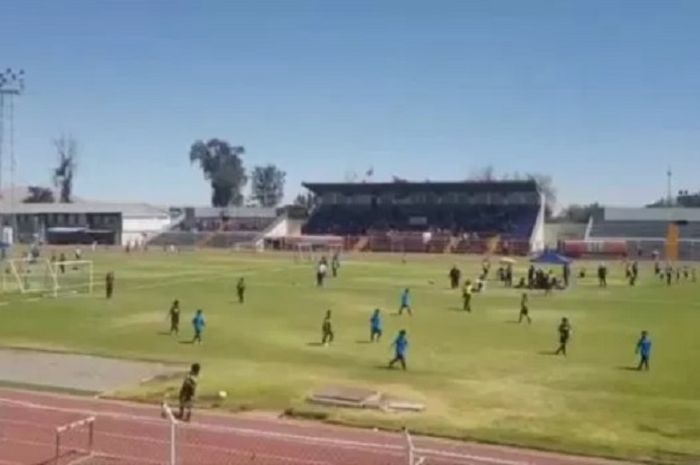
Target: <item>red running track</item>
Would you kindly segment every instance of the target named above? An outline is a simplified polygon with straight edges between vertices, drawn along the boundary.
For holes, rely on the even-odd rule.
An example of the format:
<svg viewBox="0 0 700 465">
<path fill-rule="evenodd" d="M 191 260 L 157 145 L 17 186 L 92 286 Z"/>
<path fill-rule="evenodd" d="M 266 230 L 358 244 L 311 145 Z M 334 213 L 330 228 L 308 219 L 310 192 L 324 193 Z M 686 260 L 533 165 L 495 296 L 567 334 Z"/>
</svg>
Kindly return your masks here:
<svg viewBox="0 0 700 465">
<path fill-rule="evenodd" d="M 147 405 L 70 396 L 0 389 L 0 465 L 169 465 L 171 424 L 160 416 L 160 408 Z M 219 414 L 196 412 L 191 424 L 178 424 L 176 431 L 176 447 L 177 465 L 409 465 L 407 442 L 402 434 L 369 431 L 288 420 L 249 418 Z M 416 437 L 414 441 L 415 456 L 424 458 L 423 465 L 615 465 L 619 462 L 559 455 L 519 449 Z M 87 445 L 88 432 L 86 426 L 67 432 L 62 438 L 61 456 L 55 461 L 56 427 L 87 418 L 95 416 L 93 455 L 72 451 Z"/>
</svg>

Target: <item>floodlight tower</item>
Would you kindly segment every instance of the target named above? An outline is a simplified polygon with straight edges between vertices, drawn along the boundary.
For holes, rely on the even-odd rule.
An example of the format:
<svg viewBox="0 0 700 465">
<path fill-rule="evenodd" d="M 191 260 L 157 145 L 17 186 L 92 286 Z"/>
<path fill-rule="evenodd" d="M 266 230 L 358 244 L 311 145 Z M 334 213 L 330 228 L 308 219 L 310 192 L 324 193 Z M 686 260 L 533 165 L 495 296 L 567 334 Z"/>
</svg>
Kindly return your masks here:
<svg viewBox="0 0 700 465">
<path fill-rule="evenodd" d="M 8 148 L 10 167 L 10 181 L 11 185 L 10 196 L 11 211 L 14 206 L 14 178 L 16 166 L 14 148 L 14 102 L 15 98 L 23 93 L 24 89 L 24 70 L 15 71 L 11 67 L 4 70 L 0 70 L 0 191 L 3 186 L 4 155 L 5 127 L 5 123 L 8 122 Z M 15 215 L 12 213 L 12 218 L 13 234 L 16 234 Z"/>
</svg>

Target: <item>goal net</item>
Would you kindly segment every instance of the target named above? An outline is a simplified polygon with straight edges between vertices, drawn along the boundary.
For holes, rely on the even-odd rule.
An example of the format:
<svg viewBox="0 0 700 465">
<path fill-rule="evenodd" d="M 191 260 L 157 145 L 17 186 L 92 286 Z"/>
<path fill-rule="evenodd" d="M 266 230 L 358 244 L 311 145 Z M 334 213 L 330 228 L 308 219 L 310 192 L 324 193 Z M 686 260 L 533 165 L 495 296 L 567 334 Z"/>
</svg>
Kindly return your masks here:
<svg viewBox="0 0 700 465">
<path fill-rule="evenodd" d="M 313 245 L 306 243 L 300 243 L 295 245 L 295 260 L 298 262 L 312 262 L 316 260 L 316 258 Z"/>
<path fill-rule="evenodd" d="M 17 290 L 24 294 L 32 293 L 43 294 L 50 294 L 55 296 L 84 293 L 90 294 L 93 290 L 93 262 L 88 260 L 77 260 L 54 262 L 44 259 L 19 259 L 8 261 L 9 271 L 13 277 Z"/>
</svg>

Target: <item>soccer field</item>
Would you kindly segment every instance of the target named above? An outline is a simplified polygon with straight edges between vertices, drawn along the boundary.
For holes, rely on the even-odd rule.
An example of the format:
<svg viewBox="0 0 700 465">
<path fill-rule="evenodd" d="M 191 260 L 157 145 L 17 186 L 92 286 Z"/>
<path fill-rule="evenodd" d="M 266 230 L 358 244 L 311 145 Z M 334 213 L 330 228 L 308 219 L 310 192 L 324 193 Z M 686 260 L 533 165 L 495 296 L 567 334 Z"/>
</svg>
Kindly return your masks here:
<svg viewBox="0 0 700 465">
<path fill-rule="evenodd" d="M 643 264 L 637 288 L 625 284 L 620 263 L 611 264 L 610 287 L 600 290 L 591 274 L 595 265 L 588 262 L 589 278 L 577 282 L 574 289 L 548 296 L 533 291 L 529 297 L 533 324 L 517 324 L 520 292 L 490 281 L 486 294 L 474 296 L 472 314 L 462 313 L 460 292 L 448 289 L 447 271 L 455 262 L 467 277 L 476 277 L 481 266 L 479 260 L 452 256 L 409 256 L 404 264 L 399 255 L 360 255 L 346 258 L 338 276 L 321 289 L 314 286 L 314 263 L 296 263 L 291 255 L 199 251 L 168 255 L 156 251 L 128 255 L 118 252 L 93 254 L 97 284 L 94 296 L 35 300 L 15 294 L 2 295 L 0 339 L 7 346 L 37 347 L 109 356 L 202 364 L 201 396 L 206 398 L 223 389 L 230 394 L 221 408 L 319 413 L 319 408 L 307 405 L 303 399 L 314 389 L 337 384 L 375 389 L 426 404 L 426 412 L 409 414 L 337 409 L 321 410 L 328 420 L 367 426 L 397 427 L 407 425 L 417 432 L 586 453 L 693 463 L 700 461 L 700 337 L 700 284 L 683 281 L 669 288 L 652 276 L 651 267 Z M 403 327 L 409 334 L 408 371 L 386 370 L 392 337 Z M 635 343 L 642 328 L 650 332 L 654 345 L 651 371 L 645 374 L 628 369 L 636 365 Z M 117 395 L 157 401 L 180 380 L 152 383 Z M 549 355 L 557 347 L 557 324 L 563 315 L 570 318 L 574 331 L 567 358 Z M 182 343 L 191 338 L 190 318 L 196 308 L 203 308 L 207 323 L 202 346 Z M 377 307 L 383 309 L 385 337 L 379 344 L 368 344 L 370 312 Z M 161 334 L 168 331 L 167 311 L 173 299 L 179 299 L 183 309 L 180 338 Z M 329 347 L 317 346 L 325 310 L 332 309 L 336 341 Z M 402 288 L 412 288 L 414 316 L 395 316 Z M 107 271 L 116 272 L 115 299 L 104 300 L 102 278 Z M 248 282 L 247 302 L 242 306 L 235 302 L 235 282 L 242 275 Z M 525 261 L 516 270 L 516 277 L 525 273 Z"/>
</svg>

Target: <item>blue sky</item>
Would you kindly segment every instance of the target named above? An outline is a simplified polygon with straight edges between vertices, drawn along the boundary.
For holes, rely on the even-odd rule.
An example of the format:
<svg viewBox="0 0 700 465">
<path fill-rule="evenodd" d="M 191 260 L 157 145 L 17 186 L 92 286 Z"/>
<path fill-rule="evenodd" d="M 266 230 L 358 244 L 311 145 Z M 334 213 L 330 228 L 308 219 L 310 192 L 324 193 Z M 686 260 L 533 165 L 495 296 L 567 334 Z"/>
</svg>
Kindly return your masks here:
<svg viewBox="0 0 700 465">
<path fill-rule="evenodd" d="M 599 201 L 619 205 L 636 205 L 664 194 L 666 165 L 673 166 L 675 188 L 700 189 L 700 2 L 663 0 L 545 1 L 475 1 L 303 0 L 199 1 L 7 0 L 3 1 L 0 65 L 26 69 L 28 90 L 17 104 L 17 184 L 47 184 L 55 157 L 50 141 L 62 133 L 74 134 L 81 146 L 76 192 L 80 197 L 111 200 L 139 200 L 171 204 L 207 204 L 210 192 L 197 167 L 189 165 L 188 148 L 195 139 L 219 137 L 247 147 L 246 166 L 272 162 L 287 170 L 287 198 L 299 191 L 301 180 L 342 180 L 348 172 L 363 173 L 372 165 L 379 181 L 396 175 L 414 180 L 462 180 L 481 166 L 492 165 L 500 172 L 541 172 L 553 175 L 562 203 Z"/>
</svg>

